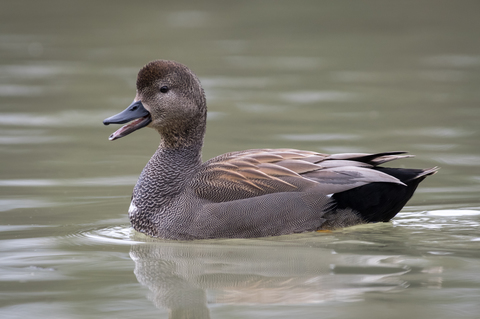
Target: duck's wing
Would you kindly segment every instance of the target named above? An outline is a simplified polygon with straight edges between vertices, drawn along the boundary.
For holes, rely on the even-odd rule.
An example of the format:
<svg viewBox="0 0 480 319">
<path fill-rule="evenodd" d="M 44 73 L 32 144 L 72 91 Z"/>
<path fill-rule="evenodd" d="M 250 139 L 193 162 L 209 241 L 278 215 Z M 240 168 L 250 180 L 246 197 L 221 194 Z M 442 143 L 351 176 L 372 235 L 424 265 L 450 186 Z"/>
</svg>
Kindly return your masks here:
<svg viewBox="0 0 480 319">
<path fill-rule="evenodd" d="M 308 151 L 289 149 L 257 149 L 245 151 L 229 153 L 214 158 L 204 163 L 202 167 L 192 181 L 192 187 L 198 197 L 214 202 L 226 202 L 276 193 L 291 192 L 314 192 L 319 194 L 328 195 L 341 192 L 373 182 L 383 182 L 403 184 L 400 180 L 383 172 L 373 169 L 377 165 L 399 158 L 410 157 L 402 152 L 392 152 L 373 154 L 355 153 L 330 155 Z"/>
</svg>

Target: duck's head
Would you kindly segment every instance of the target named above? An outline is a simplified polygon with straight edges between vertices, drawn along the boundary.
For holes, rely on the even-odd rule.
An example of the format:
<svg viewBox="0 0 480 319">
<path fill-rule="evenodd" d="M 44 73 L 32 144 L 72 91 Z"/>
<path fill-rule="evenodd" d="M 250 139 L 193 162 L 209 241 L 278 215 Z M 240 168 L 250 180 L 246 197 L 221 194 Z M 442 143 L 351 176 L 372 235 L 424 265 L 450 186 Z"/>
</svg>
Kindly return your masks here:
<svg viewBox="0 0 480 319">
<path fill-rule="evenodd" d="M 190 138 L 198 138 L 199 133 L 202 139 L 205 128 L 206 114 L 206 102 L 204 93 L 199 80 L 193 72 L 185 66 L 177 62 L 164 60 L 156 60 L 147 64 L 139 71 L 136 84 L 137 88 L 135 99 L 130 106 L 120 113 L 108 118 L 103 121 L 104 125 L 128 123 L 109 136 L 109 140 L 116 140 L 146 126 L 156 129 L 162 136 L 164 141 L 168 144 L 188 144 Z"/>
</svg>

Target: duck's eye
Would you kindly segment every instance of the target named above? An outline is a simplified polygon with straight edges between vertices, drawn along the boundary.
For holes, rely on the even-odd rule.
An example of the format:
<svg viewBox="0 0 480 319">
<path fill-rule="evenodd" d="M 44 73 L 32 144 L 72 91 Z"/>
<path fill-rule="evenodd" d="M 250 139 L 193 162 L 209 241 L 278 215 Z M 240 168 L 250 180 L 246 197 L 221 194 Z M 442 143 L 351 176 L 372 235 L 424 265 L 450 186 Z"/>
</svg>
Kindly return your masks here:
<svg viewBox="0 0 480 319">
<path fill-rule="evenodd" d="M 163 86 L 160 88 L 160 92 L 163 93 L 167 93 L 169 90 L 168 86 Z"/>
</svg>

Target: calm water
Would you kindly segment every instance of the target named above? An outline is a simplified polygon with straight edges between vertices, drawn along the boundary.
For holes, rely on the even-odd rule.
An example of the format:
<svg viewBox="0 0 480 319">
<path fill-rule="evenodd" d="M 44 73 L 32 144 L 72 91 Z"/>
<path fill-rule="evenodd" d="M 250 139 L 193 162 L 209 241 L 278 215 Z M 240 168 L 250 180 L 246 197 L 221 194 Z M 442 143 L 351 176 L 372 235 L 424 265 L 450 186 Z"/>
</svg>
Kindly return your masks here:
<svg viewBox="0 0 480 319">
<path fill-rule="evenodd" d="M 476 1 L 351 1 L 239 1 L 184 1 L 180 3 L 153 1 L 4 1 L 0 3 L 0 294 L 0 318 L 459 318 L 480 318 L 480 71 L 480 4 Z M 260 239 L 175 242 L 150 239 L 131 230 L 126 213 L 135 180 L 159 143 L 159 136 L 147 128 L 112 143 L 107 139 L 115 128 L 102 126 L 103 119 L 124 109 L 134 98 L 136 71 L 147 62 L 157 58 L 174 59 L 191 67 L 201 79 L 208 97 L 209 121 L 203 157 L 207 159 L 228 151 L 262 147 L 290 147 L 326 152 L 373 152 L 405 149 L 418 157 L 397 162 L 400 167 L 442 167 L 441 172 L 423 182 L 413 199 L 391 223 L 359 226 L 327 233 L 312 233 Z"/>
</svg>

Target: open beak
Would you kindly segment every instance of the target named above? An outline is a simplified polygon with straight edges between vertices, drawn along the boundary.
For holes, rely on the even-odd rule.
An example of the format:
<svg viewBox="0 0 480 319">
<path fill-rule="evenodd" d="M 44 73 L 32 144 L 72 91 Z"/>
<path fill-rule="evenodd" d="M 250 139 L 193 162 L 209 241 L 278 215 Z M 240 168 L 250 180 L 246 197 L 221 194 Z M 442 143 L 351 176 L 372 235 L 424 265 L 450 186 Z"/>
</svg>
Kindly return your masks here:
<svg viewBox="0 0 480 319">
<path fill-rule="evenodd" d="M 128 124 L 123 126 L 119 129 L 110 135 L 109 140 L 113 141 L 120 138 L 125 136 L 135 131 L 148 125 L 152 121 L 150 113 L 145 109 L 141 101 L 135 101 L 123 111 L 104 120 L 103 123 L 104 125 L 115 124 L 123 124 L 129 122 Z"/>
</svg>

